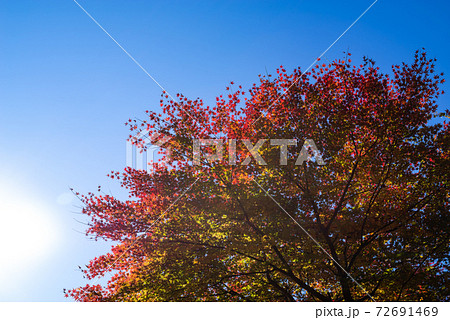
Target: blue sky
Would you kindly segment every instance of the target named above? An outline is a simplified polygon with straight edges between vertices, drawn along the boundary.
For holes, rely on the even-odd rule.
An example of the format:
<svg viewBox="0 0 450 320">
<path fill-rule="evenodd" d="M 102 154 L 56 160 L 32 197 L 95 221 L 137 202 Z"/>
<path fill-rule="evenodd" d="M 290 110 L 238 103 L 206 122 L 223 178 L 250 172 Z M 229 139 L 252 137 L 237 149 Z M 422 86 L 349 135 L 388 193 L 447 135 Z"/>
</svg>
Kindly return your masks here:
<svg viewBox="0 0 450 320">
<path fill-rule="evenodd" d="M 144 118 L 146 109 L 159 110 L 160 88 L 71 0 L 2 0 L 0 4 L 0 239 L 4 249 L 0 257 L 0 301 L 65 301 L 61 288 L 71 288 L 85 284 L 77 266 L 87 264 L 91 258 L 107 251 L 111 244 L 91 241 L 83 235 L 85 218 L 80 215 L 80 203 L 71 199 L 67 193 L 70 186 L 83 193 L 96 190 L 99 184 L 106 191 L 122 197 L 124 193 L 105 175 L 112 170 L 122 170 L 125 166 L 125 142 L 129 132 L 124 124 L 128 118 Z M 373 1 L 171 1 L 79 0 L 80 4 L 172 95 L 180 92 L 191 98 L 201 97 L 210 104 L 231 80 L 248 88 L 256 81 L 258 74 L 272 73 L 281 64 L 291 71 L 296 67 L 308 67 Z M 430 56 L 438 59 L 437 70 L 450 75 L 450 4 L 446 1 L 395 1 L 379 0 L 321 59 L 326 62 L 343 56 L 343 51 L 350 51 L 355 61 L 360 61 L 363 55 L 371 57 L 387 72 L 390 65 L 411 60 L 415 50 L 425 47 Z M 442 106 L 448 107 L 450 100 L 446 94 L 439 100 Z"/>
</svg>

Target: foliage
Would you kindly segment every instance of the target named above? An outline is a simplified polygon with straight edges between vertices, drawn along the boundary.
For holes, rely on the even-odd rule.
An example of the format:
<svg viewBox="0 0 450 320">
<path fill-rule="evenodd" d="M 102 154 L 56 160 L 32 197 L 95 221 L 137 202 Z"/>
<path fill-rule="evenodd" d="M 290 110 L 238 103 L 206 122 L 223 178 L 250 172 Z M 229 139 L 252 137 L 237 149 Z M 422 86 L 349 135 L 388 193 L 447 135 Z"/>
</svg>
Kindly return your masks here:
<svg viewBox="0 0 450 320">
<path fill-rule="evenodd" d="M 329 64 L 321 64 L 304 74 L 298 69 L 289 75 L 281 66 L 276 77 L 260 75 L 260 83 L 246 92 L 231 83 L 226 95 L 218 97 L 214 107 L 204 106 L 202 99 L 192 100 L 177 94 L 178 101 L 170 101 L 165 93 L 161 102 L 163 115 L 149 112 L 147 122 L 128 121 L 132 131 L 148 130 L 170 136 L 171 159 L 165 157 L 152 173 L 126 168 L 124 172 L 110 173 L 130 194 L 130 199 L 122 201 L 111 196 L 90 194 L 80 197 L 85 204 L 83 212 L 91 218 L 87 235 L 117 242 L 112 252 L 93 259 L 83 271 L 88 280 L 114 273 L 106 286 L 90 285 L 68 291 L 66 295 L 80 301 L 362 301 L 366 300 L 389 301 L 449 300 L 449 127 L 447 122 L 433 120 L 443 77 L 435 72 L 434 59 L 428 59 L 423 51 L 417 51 L 412 64 L 393 65 L 391 74 L 383 74 L 373 61 L 366 58 L 360 66 L 351 65 L 350 55 Z M 321 152 L 325 166 L 310 161 L 295 166 L 302 145 L 288 147 L 288 165 L 279 165 L 280 148 L 266 142 L 259 151 L 268 165 L 258 165 L 253 159 L 247 166 L 241 163 L 249 154 L 241 139 L 250 139 L 254 145 L 260 139 L 313 139 Z M 230 139 L 237 139 L 237 165 L 230 165 L 227 151 L 223 160 L 192 165 L 193 138 L 222 138 L 227 149 Z M 448 109 L 441 117 L 450 115 Z"/>
</svg>

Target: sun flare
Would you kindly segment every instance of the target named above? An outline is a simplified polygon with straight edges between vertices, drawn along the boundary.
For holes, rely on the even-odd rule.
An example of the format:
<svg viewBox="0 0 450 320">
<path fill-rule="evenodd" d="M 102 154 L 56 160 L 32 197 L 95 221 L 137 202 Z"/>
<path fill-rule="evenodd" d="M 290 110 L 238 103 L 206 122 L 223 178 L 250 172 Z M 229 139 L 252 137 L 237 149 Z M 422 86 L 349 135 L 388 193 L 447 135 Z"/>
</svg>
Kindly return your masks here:
<svg viewBox="0 0 450 320">
<path fill-rule="evenodd" d="M 50 210 L 42 203 L 34 198 L 29 192 L 20 190 L 16 188 L 12 188 L 11 185 L 2 181 L 0 184 L 0 242 L 2 246 L 0 257 L 0 286 L 2 291 L 7 287 L 13 286 L 20 282 L 56 248 L 58 240 L 58 229 L 55 222 L 50 217 Z"/>
</svg>

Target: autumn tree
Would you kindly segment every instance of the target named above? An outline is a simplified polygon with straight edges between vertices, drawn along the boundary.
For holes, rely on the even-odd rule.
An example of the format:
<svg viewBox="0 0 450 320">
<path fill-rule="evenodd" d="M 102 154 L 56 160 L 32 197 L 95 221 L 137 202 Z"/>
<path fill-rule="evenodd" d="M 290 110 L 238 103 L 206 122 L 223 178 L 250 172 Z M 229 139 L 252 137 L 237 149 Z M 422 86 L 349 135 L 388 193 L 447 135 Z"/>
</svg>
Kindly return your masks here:
<svg viewBox="0 0 450 320">
<path fill-rule="evenodd" d="M 373 61 L 366 58 L 360 66 L 352 65 L 350 54 L 329 64 L 319 64 L 304 75 L 299 68 L 289 75 L 281 66 L 276 76 L 260 76 L 260 82 L 247 91 L 231 83 L 226 95 L 220 95 L 213 107 L 205 106 L 201 99 L 190 100 L 180 94 L 174 102 L 164 93 L 161 102 L 162 114 L 147 111 L 148 120 L 128 122 L 133 133 L 146 130 L 171 137 L 163 148 L 170 148 L 171 156 L 162 158 L 150 172 L 127 167 L 123 173 L 113 171 L 110 175 L 129 191 L 130 199 L 121 200 L 109 195 L 88 194 L 80 197 L 84 204 L 83 213 L 91 217 L 87 236 L 115 241 L 111 252 L 93 259 L 83 270 L 85 277 L 95 283 L 67 291 L 67 295 L 80 301 L 392 301 L 449 300 L 449 127 L 444 118 L 449 116 L 449 111 L 438 114 L 437 98 L 441 93 L 442 74 L 435 73 L 435 61 L 419 50 L 410 64 L 394 65 L 389 73 L 382 73 Z M 210 161 L 204 155 L 218 151 L 217 146 L 203 146 L 199 165 L 193 163 L 194 139 L 221 139 L 224 153 L 221 159 Z M 302 148 L 305 139 L 312 139 L 321 153 L 324 165 L 317 163 L 319 155 L 308 148 Z M 271 143 L 269 139 L 290 139 L 291 145 L 285 147 Z M 110 277 L 107 286 L 95 284 L 96 277 Z M 263 161 L 258 161 L 248 152 L 253 145 Z M 280 165 L 280 152 L 287 154 L 287 163 Z M 307 161 L 296 161 L 306 155 L 302 151 L 308 150 Z"/>
</svg>

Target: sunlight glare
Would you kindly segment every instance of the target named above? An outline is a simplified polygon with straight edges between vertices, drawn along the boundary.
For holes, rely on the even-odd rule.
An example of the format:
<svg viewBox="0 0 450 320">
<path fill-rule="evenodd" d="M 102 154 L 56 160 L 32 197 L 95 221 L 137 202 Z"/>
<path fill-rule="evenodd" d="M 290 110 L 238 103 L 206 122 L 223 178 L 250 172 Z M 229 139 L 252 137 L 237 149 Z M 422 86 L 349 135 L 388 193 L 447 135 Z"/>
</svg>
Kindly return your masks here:
<svg viewBox="0 0 450 320">
<path fill-rule="evenodd" d="M 48 256 L 55 248 L 58 244 L 59 233 L 55 222 L 51 219 L 49 209 L 38 200 L 36 200 L 30 192 L 12 189 L 10 184 L 0 181 L 0 242 L 2 246 L 0 257 L 0 287 L 2 291 L 9 287 L 12 289 L 26 278 L 28 274 Z"/>
</svg>

